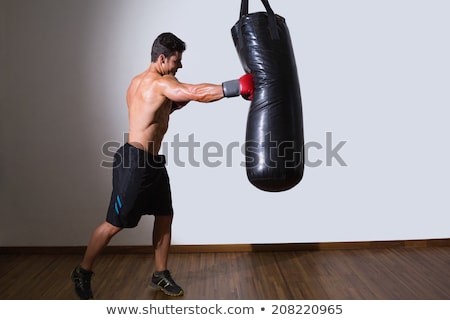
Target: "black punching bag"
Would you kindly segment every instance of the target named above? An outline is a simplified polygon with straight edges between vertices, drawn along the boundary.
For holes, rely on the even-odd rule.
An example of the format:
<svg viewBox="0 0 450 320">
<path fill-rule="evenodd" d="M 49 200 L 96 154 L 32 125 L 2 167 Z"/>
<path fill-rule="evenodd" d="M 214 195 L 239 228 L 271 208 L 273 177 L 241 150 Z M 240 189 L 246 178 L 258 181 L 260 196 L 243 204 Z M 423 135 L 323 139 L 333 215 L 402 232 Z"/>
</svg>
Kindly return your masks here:
<svg viewBox="0 0 450 320">
<path fill-rule="evenodd" d="M 253 74 L 255 90 L 248 114 L 246 134 L 245 150 L 247 175 L 249 180 L 253 185 L 262 190 L 275 192 L 288 190 L 298 184 L 303 177 L 304 165 L 304 156 L 303 149 L 304 145 L 302 107 L 300 89 L 295 59 L 289 32 L 284 18 L 274 13 L 267 0 L 262 0 L 267 12 L 248 13 L 248 0 L 242 0 L 239 20 L 231 29 L 233 40 L 245 72 Z"/>
</svg>

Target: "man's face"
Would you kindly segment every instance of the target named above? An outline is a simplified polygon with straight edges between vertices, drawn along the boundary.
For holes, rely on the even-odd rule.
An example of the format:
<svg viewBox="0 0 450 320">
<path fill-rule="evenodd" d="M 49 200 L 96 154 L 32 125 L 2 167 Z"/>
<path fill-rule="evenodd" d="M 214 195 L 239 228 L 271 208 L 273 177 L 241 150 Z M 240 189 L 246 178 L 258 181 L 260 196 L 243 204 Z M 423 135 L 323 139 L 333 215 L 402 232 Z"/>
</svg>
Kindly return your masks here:
<svg viewBox="0 0 450 320">
<path fill-rule="evenodd" d="M 175 52 L 175 54 L 168 58 L 164 58 L 164 63 L 165 69 L 164 67 L 165 74 L 168 74 L 175 75 L 178 69 L 183 67 L 181 61 L 182 57 L 182 53 L 180 52 Z"/>
</svg>

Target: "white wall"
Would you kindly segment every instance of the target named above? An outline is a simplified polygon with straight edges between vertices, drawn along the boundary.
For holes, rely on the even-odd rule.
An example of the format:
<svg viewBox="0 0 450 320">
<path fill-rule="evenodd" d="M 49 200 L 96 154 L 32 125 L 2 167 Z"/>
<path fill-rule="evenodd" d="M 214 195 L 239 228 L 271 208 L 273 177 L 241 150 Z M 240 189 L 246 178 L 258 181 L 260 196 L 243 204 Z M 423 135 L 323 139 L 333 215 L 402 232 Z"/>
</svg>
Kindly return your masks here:
<svg viewBox="0 0 450 320">
<path fill-rule="evenodd" d="M 450 71 L 448 34 L 450 5 L 445 0 L 415 1 L 407 0 L 381 1 L 291 1 L 271 0 L 273 10 L 286 18 L 291 34 L 301 82 L 306 142 L 323 145 L 323 149 L 310 149 L 308 157 L 311 163 L 326 159 L 326 133 L 331 131 L 333 148 L 341 141 L 346 141 L 339 154 L 348 166 L 341 166 L 334 158 L 332 165 L 306 166 L 303 181 L 292 190 L 276 194 L 259 191 L 250 184 L 240 163 L 244 157 L 238 149 L 233 149 L 232 158 L 209 158 L 224 162 L 216 168 L 209 168 L 203 160 L 202 148 L 209 142 L 219 142 L 224 148 L 234 142 L 240 145 L 244 142 L 248 103 L 241 99 L 228 99 L 212 104 L 194 103 L 173 115 L 166 139 L 175 213 L 173 244 L 212 244 L 358 241 L 450 238 L 449 203 L 446 196 L 450 179 L 448 137 Z M 127 126 L 125 93 L 131 77 L 147 68 L 152 41 L 161 32 L 172 31 L 186 41 L 188 46 L 178 78 L 186 82 L 221 82 L 241 75 L 242 70 L 231 39 L 230 28 L 237 20 L 240 1 L 177 0 L 167 1 L 131 0 L 0 0 L 0 66 L 1 138 L 0 195 L 1 205 L 0 246 L 54 246 L 85 245 L 93 228 L 104 219 L 111 189 L 111 171 L 99 165 L 110 159 L 101 146 L 110 141 L 122 142 Z M 136 229 L 125 231 L 112 240 L 114 245 L 141 245 L 151 243 L 152 217 L 145 217 Z M 177 166 L 170 143 L 177 136 L 185 142 L 192 133 L 200 144 L 193 155 L 200 167 L 189 165 L 187 149 L 179 154 L 186 167 Z M 259 1 L 250 1 L 251 12 L 263 9 Z"/>
</svg>

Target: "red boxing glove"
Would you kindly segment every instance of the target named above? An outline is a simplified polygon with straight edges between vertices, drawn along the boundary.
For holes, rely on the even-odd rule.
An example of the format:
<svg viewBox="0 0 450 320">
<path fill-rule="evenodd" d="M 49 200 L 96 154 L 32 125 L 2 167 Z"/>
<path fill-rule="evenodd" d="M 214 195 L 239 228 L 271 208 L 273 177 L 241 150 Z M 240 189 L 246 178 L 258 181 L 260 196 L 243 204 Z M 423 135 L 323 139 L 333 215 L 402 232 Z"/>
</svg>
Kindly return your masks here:
<svg viewBox="0 0 450 320">
<path fill-rule="evenodd" d="M 222 83 L 223 92 L 225 97 L 235 97 L 241 95 L 244 99 L 249 100 L 253 100 L 254 89 L 253 76 L 250 74 L 244 74 L 240 79 L 228 81 Z"/>
<path fill-rule="evenodd" d="M 240 93 L 243 98 L 247 100 L 251 100 L 253 99 L 254 91 L 254 85 L 253 78 L 252 74 L 245 74 L 239 79 L 240 85 Z"/>
</svg>

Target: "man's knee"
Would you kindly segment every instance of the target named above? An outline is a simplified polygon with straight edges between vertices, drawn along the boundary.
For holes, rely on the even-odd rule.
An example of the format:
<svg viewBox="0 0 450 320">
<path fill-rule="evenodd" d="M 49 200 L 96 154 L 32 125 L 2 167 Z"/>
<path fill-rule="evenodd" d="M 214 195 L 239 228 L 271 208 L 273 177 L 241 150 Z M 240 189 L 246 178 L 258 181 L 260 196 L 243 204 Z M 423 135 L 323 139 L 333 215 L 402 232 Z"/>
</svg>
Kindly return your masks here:
<svg viewBox="0 0 450 320">
<path fill-rule="evenodd" d="M 173 219 L 173 215 L 161 215 L 159 216 L 155 216 L 155 219 L 154 224 L 155 228 L 170 228 L 172 224 Z"/>
<path fill-rule="evenodd" d="M 155 217 L 155 221 L 172 221 L 173 219 L 173 214 L 169 214 L 171 215 L 156 215 Z"/>
<path fill-rule="evenodd" d="M 112 237 L 113 236 L 122 230 L 123 228 L 115 226 L 110 223 L 106 221 L 100 225 L 101 230 L 106 233 L 110 236 Z"/>
</svg>

